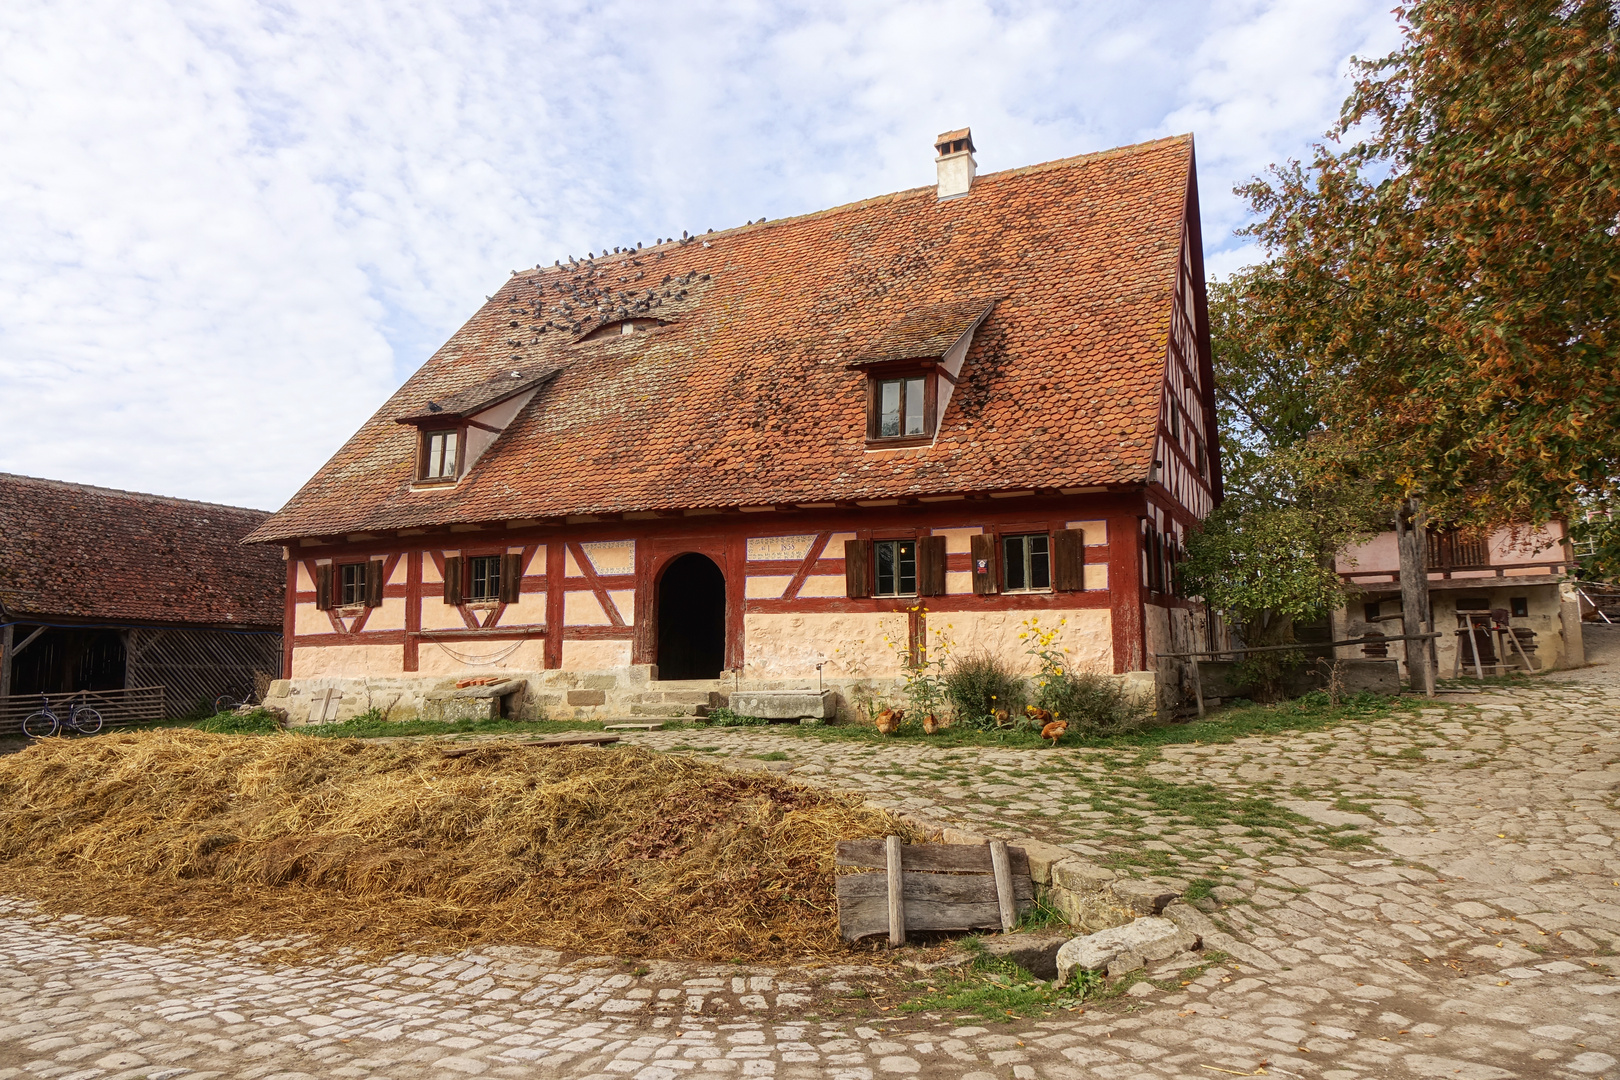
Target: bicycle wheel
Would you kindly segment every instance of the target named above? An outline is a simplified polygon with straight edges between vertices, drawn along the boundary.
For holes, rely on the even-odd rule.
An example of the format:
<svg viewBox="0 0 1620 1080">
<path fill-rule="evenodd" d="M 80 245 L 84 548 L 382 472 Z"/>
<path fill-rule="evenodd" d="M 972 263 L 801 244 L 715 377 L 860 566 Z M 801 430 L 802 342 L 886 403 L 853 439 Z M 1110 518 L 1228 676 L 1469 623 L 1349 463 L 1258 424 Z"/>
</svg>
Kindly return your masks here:
<svg viewBox="0 0 1620 1080">
<path fill-rule="evenodd" d="M 69 722 L 70 725 L 83 734 L 94 734 L 100 731 L 103 724 L 103 720 L 99 712 L 87 705 L 74 710 Z"/>
<path fill-rule="evenodd" d="M 238 707 L 239 701 L 233 696 L 229 694 L 224 694 L 214 699 L 213 706 L 215 714 L 231 711 Z"/>
<path fill-rule="evenodd" d="M 41 710 L 27 716 L 23 722 L 23 732 L 31 738 L 44 738 L 56 734 L 59 724 L 55 715 L 49 711 Z"/>
</svg>

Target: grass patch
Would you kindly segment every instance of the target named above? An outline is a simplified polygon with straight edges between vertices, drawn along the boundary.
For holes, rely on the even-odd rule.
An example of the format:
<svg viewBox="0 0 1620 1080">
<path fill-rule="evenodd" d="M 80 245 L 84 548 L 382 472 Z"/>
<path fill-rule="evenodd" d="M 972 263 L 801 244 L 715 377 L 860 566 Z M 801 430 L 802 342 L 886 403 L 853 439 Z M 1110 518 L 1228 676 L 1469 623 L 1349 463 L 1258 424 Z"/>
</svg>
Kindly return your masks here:
<svg viewBox="0 0 1620 1080">
<path fill-rule="evenodd" d="M 1210 879 L 1201 877 L 1192 880 L 1188 885 L 1183 895 L 1184 900 L 1193 901 L 1209 897 L 1216 883 Z"/>
<path fill-rule="evenodd" d="M 955 1015 L 975 1015 L 987 1020 L 1009 1021 L 1019 1018 L 1043 1016 L 1059 1008 L 1072 1007 L 1084 1001 L 1107 995 L 1108 988 L 1101 974 L 1094 972 L 1078 973 L 1076 979 L 1062 989 L 1035 977 L 1015 963 L 980 954 L 968 967 L 953 975 L 912 983 L 913 996 L 899 1004 L 896 1011 L 903 1013 L 946 1012 Z"/>
</svg>

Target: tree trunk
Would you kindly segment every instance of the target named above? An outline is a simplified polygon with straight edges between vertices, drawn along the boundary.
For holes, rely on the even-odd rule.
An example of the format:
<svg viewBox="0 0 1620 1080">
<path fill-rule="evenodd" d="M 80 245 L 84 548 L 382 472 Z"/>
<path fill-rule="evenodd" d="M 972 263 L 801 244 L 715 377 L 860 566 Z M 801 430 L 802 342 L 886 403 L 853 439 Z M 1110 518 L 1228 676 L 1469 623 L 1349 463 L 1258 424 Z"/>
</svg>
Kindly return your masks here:
<svg viewBox="0 0 1620 1080">
<path fill-rule="evenodd" d="M 1427 632 L 1432 622 L 1429 599 L 1424 517 L 1420 500 L 1408 497 L 1401 505 L 1395 517 L 1400 563 L 1403 632 L 1408 638 L 1404 645 L 1410 687 L 1414 692 L 1421 691 L 1430 696 L 1434 695 L 1435 665 L 1431 662 L 1435 654 L 1429 643 L 1410 640 L 1413 636 Z"/>
</svg>

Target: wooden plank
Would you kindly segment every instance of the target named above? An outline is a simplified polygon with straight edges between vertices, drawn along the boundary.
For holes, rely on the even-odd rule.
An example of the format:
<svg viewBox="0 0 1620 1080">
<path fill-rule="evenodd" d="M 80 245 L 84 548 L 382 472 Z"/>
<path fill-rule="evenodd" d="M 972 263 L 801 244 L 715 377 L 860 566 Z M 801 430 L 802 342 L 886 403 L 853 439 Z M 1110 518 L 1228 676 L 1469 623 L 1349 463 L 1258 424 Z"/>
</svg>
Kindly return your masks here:
<svg viewBox="0 0 1620 1080">
<path fill-rule="evenodd" d="M 886 868 L 885 877 L 887 920 L 891 946 L 905 945 L 906 933 L 903 875 L 901 853 L 901 843 L 899 837 L 891 835 L 885 839 Z"/>
<path fill-rule="evenodd" d="M 916 844 L 902 846 L 902 868 L 906 870 L 952 872 L 993 873 L 993 867 L 988 847 L 983 845 Z M 838 841 L 835 848 L 836 865 L 875 869 L 886 869 L 885 841 L 881 840 Z M 1009 845 L 1007 850 L 1011 875 L 1030 876 L 1028 853 L 1021 847 Z"/>
<path fill-rule="evenodd" d="M 951 875 L 920 873 L 902 873 L 906 925 L 909 932 L 953 930 L 1000 929 L 1002 922 L 993 879 L 986 875 Z M 840 932 L 847 941 L 889 932 L 887 873 L 845 875 L 837 879 Z M 1027 878 L 1014 880 L 1017 911 L 1027 910 L 1033 902 L 1033 885 Z"/>
<path fill-rule="evenodd" d="M 1017 921 L 1016 902 L 1014 896 L 1007 846 L 1004 841 L 992 840 L 989 846 L 1002 931 L 1011 932 Z"/>
<path fill-rule="evenodd" d="M 605 745 L 621 741 L 620 735 L 595 732 L 582 732 L 575 734 L 560 735 L 546 738 L 515 741 L 501 740 L 442 749 L 442 755 L 449 758 L 468 756 L 487 749 L 504 749 L 512 747 L 554 747 L 584 745 Z"/>
</svg>

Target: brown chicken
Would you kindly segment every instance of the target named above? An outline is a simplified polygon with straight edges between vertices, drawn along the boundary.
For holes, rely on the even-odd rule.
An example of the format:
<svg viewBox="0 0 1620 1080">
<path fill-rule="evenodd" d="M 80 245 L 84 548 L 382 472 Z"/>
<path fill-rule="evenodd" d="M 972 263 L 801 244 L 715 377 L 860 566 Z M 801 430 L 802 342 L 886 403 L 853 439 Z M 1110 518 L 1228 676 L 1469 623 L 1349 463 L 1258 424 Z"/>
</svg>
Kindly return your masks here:
<svg viewBox="0 0 1620 1080">
<path fill-rule="evenodd" d="M 1041 738 L 1050 739 L 1055 748 L 1059 739 L 1065 734 L 1067 727 L 1067 721 L 1055 720 L 1044 725 L 1041 731 Z"/>
<path fill-rule="evenodd" d="M 929 735 L 935 734 L 940 730 L 941 725 L 934 714 L 927 714 L 923 719 L 922 724 L 924 732 Z"/>
<path fill-rule="evenodd" d="M 1004 728 L 1008 726 L 1009 722 L 1009 714 L 1007 710 L 997 709 L 993 713 L 997 728 Z"/>
<path fill-rule="evenodd" d="M 895 733 L 903 720 L 904 714 L 903 710 L 885 709 L 873 718 L 874 725 L 881 734 L 890 735 Z"/>
<path fill-rule="evenodd" d="M 1053 714 L 1048 711 L 1029 704 L 1026 708 L 1026 713 L 1035 723 L 1043 726 L 1051 723 L 1054 719 Z"/>
</svg>

